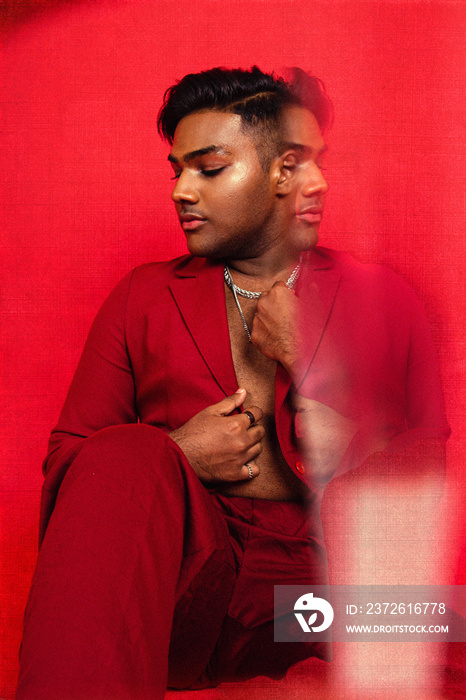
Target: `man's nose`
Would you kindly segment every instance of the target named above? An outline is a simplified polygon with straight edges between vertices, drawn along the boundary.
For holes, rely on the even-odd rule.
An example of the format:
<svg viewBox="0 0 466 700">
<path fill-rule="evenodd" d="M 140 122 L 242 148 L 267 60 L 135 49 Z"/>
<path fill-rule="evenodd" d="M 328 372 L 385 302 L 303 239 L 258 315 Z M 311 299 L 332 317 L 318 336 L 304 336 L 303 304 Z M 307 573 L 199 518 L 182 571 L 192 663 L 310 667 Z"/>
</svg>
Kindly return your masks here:
<svg viewBox="0 0 466 700">
<path fill-rule="evenodd" d="M 306 197 L 310 197 L 316 194 L 325 194 L 328 190 L 328 184 L 324 177 L 321 169 L 315 164 L 310 165 L 305 174 L 303 187 L 302 188 L 302 194 Z"/>
<path fill-rule="evenodd" d="M 196 203 L 199 199 L 198 193 L 191 179 L 187 174 L 182 173 L 177 180 L 175 186 L 172 191 L 171 196 L 172 200 L 176 203 L 188 202 L 191 203 Z"/>
</svg>

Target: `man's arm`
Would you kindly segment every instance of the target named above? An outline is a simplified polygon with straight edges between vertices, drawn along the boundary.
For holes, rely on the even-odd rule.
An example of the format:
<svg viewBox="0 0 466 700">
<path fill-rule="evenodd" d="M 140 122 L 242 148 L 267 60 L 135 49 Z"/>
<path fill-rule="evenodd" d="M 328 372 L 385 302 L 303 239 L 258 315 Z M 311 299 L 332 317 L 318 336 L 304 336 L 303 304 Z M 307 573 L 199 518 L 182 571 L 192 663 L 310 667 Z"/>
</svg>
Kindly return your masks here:
<svg viewBox="0 0 466 700">
<path fill-rule="evenodd" d="M 372 266 L 370 272 L 373 276 L 360 288 L 362 294 L 379 294 L 380 319 L 397 316 L 401 326 L 408 329 L 404 359 L 405 366 L 397 380 L 405 396 L 405 427 L 399 426 L 396 433 L 391 428 L 390 416 L 378 415 L 377 405 L 369 403 L 361 421 L 357 422 L 306 394 L 306 380 L 302 370 L 311 362 L 306 349 L 306 327 L 302 328 L 305 316 L 300 309 L 301 301 L 281 283 L 277 283 L 269 292 L 261 296 L 253 326 L 252 341 L 266 355 L 281 363 L 292 378 L 296 388 L 293 400 L 296 416 L 295 424 L 296 434 L 312 463 L 316 480 L 326 481 L 334 475 L 361 465 L 371 456 L 386 451 L 399 454 L 406 452 L 406 460 L 412 460 L 412 449 L 415 444 L 420 454 L 425 452 L 424 442 L 431 453 L 433 441 L 443 444 L 449 435 L 436 355 L 424 309 L 414 293 L 403 280 L 388 269 Z M 342 339 L 344 347 L 349 345 L 349 338 L 345 335 Z M 357 353 L 351 362 L 364 362 Z M 309 311 L 307 323 L 312 323 L 312 317 Z M 357 308 L 355 318 L 361 321 Z M 375 401 L 377 385 L 373 386 Z M 431 464 L 438 464 L 440 460 L 434 459 Z M 350 323 L 346 333 L 352 333 Z M 387 400 L 381 395 L 380 404 Z M 383 381 L 380 389 L 386 390 Z M 361 372 L 368 370 L 362 365 Z M 370 335 L 370 321 L 367 328 Z M 375 354 L 374 363 L 378 361 Z"/>
<path fill-rule="evenodd" d="M 357 426 L 355 422 L 322 403 L 302 396 L 295 390 L 293 394 L 293 407 L 296 413 L 295 424 L 296 435 L 312 467 L 312 479 L 319 483 L 325 483 L 332 477 L 356 432 Z M 299 369 L 302 364 L 300 360 L 305 353 L 305 349 L 300 341 L 298 326 L 300 315 L 300 301 L 290 289 L 283 282 L 277 282 L 270 291 L 262 294 L 258 302 L 256 315 L 252 327 L 251 340 L 264 355 L 282 364 L 292 379 L 295 385 L 299 385 Z"/>
<path fill-rule="evenodd" d="M 63 470 L 68 456 L 76 451 L 83 440 L 104 428 L 138 422 L 135 379 L 126 339 L 126 311 L 131 290 L 132 274 L 129 274 L 117 285 L 102 306 L 93 323 L 58 422 L 51 435 L 48 454 L 44 463 L 44 474 Z M 235 395 L 201 411 L 170 435 L 181 448 L 198 475 L 205 482 L 249 479 L 250 472 L 244 465 L 259 455 L 264 431 L 262 426 L 252 425 L 248 417 L 239 413 L 229 416 L 232 411 L 238 411 L 247 392 L 240 389 Z M 257 423 L 263 415 L 259 407 L 249 407 Z M 64 475 L 55 474 L 52 480 L 60 482 Z M 257 465 L 252 464 L 253 475 L 258 473 Z"/>
<path fill-rule="evenodd" d="M 43 465 L 44 474 L 48 474 L 56 463 L 71 449 L 81 441 L 103 428 L 122 424 L 137 423 L 138 419 L 136 405 L 134 379 L 126 345 L 125 318 L 128 297 L 133 273 L 130 273 L 119 282 L 102 305 L 92 325 L 57 424 L 50 437 L 48 453 Z"/>
</svg>

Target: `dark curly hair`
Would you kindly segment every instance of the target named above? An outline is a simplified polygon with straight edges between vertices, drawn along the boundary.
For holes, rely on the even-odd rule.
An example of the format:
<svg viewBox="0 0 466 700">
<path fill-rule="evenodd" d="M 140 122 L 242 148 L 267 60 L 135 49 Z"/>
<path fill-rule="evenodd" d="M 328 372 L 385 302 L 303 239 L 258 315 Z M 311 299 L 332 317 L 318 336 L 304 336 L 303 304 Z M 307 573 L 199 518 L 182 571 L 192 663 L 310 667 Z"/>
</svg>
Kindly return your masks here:
<svg viewBox="0 0 466 700">
<path fill-rule="evenodd" d="M 331 101 L 326 92 L 324 85 L 320 79 L 306 72 L 302 69 L 298 67 L 293 67 L 286 70 L 287 83 L 291 94 L 291 99 L 292 103 L 297 104 L 307 109 L 313 114 L 317 121 L 321 131 L 324 132 L 333 124 L 333 106 Z"/>
<path fill-rule="evenodd" d="M 279 154 L 282 147 L 280 120 L 282 110 L 286 105 L 297 104 L 310 110 L 316 118 L 322 131 L 329 126 L 332 118 L 332 107 L 321 82 L 298 68 L 289 69 L 291 78 L 289 82 L 274 74 L 261 71 L 256 65 L 249 70 L 218 67 L 197 73 L 188 74 L 165 91 L 163 104 L 159 112 L 157 122 L 159 134 L 172 145 L 177 124 L 187 115 L 203 110 L 209 110 L 236 114 L 241 117 L 243 130 L 250 135 L 255 145 L 261 165 L 266 171 L 269 167 L 272 159 Z"/>
<path fill-rule="evenodd" d="M 283 78 L 262 71 L 256 65 L 249 70 L 223 68 L 219 67 L 197 73 L 188 74 L 178 82 L 166 90 L 163 103 L 158 116 L 158 133 L 171 144 L 178 124 L 185 116 L 204 109 L 237 114 L 242 118 L 242 127 L 253 139 L 262 167 L 268 168 L 273 157 L 278 155 L 280 147 L 280 116 L 283 106 L 290 102 L 291 96 L 287 85 Z"/>
</svg>

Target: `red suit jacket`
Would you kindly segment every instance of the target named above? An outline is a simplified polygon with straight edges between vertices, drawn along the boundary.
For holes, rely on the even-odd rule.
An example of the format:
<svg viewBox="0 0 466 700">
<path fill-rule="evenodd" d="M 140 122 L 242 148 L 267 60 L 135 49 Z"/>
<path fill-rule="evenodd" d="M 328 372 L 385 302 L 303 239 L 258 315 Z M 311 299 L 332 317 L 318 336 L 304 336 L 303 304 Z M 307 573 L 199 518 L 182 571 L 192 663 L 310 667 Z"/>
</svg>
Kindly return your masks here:
<svg viewBox="0 0 466 700">
<path fill-rule="evenodd" d="M 45 530 L 57 493 L 74 448 L 83 439 L 105 427 L 139 421 L 168 432 L 180 426 L 199 411 L 235 392 L 238 387 L 232 359 L 226 310 L 222 262 L 184 256 L 176 260 L 139 266 L 119 283 L 107 299 L 95 319 L 56 428 L 52 433 L 44 469 L 46 476 L 43 495 L 41 533 Z M 359 264 L 349 255 L 318 247 L 305 256 L 296 292 L 305 304 L 302 324 L 305 340 L 305 353 L 296 389 L 301 395 L 325 404 L 357 422 L 359 429 L 340 465 L 339 472 L 358 466 L 372 451 L 375 437 L 390 438 L 389 450 L 401 449 L 415 438 L 433 437 L 446 439 L 449 433 L 439 378 L 436 356 L 422 306 L 400 277 L 383 266 Z M 282 452 L 289 466 L 303 482 L 311 469 L 299 449 L 294 427 L 295 418 L 290 399 L 291 379 L 281 365 L 277 365 L 275 393 L 276 425 Z"/>
</svg>

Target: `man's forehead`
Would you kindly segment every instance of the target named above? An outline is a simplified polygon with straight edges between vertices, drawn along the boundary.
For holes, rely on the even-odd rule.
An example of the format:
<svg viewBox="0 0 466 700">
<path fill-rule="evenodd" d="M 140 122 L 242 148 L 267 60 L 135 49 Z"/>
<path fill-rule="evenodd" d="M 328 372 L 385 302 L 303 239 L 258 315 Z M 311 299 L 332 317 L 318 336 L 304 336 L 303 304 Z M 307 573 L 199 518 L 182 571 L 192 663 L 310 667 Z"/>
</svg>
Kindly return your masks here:
<svg viewBox="0 0 466 700">
<path fill-rule="evenodd" d="M 183 154 L 181 158 L 183 161 L 188 162 L 209 154 L 227 155 L 231 155 L 233 153 L 225 145 L 219 144 L 210 144 L 209 146 L 203 147 Z M 175 163 L 179 162 L 179 158 L 178 158 L 171 152 L 168 156 L 168 161 Z"/>
<path fill-rule="evenodd" d="M 210 110 L 204 110 L 187 115 L 181 120 L 176 128 L 169 158 L 173 163 L 182 160 L 189 160 L 209 153 L 223 155 L 231 154 L 237 148 L 245 143 L 245 139 L 250 140 L 241 129 L 241 119 L 240 115 Z"/>
<path fill-rule="evenodd" d="M 292 106 L 285 109 L 282 117 L 283 139 L 287 144 L 294 144 L 305 149 L 311 149 L 319 153 L 323 153 L 327 148 L 315 116 L 307 109 L 299 106 Z"/>
</svg>

